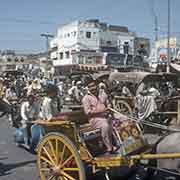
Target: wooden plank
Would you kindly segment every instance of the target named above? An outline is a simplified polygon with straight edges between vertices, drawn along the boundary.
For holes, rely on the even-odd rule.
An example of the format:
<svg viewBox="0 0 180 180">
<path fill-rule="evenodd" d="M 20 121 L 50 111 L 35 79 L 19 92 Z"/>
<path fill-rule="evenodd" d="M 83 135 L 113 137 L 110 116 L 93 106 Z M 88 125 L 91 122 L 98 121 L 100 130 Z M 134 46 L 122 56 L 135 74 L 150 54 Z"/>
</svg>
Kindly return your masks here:
<svg viewBox="0 0 180 180">
<path fill-rule="evenodd" d="M 176 115 L 179 113 L 177 112 L 157 112 L 157 114 L 165 114 L 169 115 L 167 114 L 172 115 L 172 114 Z"/>
<path fill-rule="evenodd" d="M 56 125 L 68 124 L 72 123 L 69 121 L 65 121 L 61 120 L 63 121 L 59 120 L 35 120 L 37 121 L 33 121 L 32 123 L 46 126 L 46 125 L 50 126 L 49 125 L 51 126 Z"/>
</svg>

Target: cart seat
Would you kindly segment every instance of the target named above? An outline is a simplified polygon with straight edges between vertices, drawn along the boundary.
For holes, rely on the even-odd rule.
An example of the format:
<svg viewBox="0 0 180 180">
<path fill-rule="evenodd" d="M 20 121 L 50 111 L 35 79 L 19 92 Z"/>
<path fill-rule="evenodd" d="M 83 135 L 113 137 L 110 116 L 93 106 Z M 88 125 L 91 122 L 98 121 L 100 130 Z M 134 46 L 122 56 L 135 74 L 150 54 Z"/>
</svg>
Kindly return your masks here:
<svg viewBox="0 0 180 180">
<path fill-rule="evenodd" d="M 60 114 L 58 115 L 57 119 L 62 120 L 67 120 L 73 122 L 77 125 L 82 125 L 88 123 L 88 118 L 86 114 L 85 114 L 83 110 L 78 110 L 74 111 L 70 111 L 58 113 Z"/>
<path fill-rule="evenodd" d="M 102 139 L 101 132 L 101 130 L 100 129 L 96 129 L 92 128 L 90 124 L 88 123 L 85 124 L 80 126 L 80 133 L 83 140 L 88 150 L 93 157 L 98 157 L 96 156 L 101 155 L 105 153 L 106 149 L 106 147 Z"/>
<path fill-rule="evenodd" d="M 91 131 L 93 131 L 94 130 L 91 125 L 90 123 L 85 123 L 87 124 L 80 125 L 80 133 L 85 133 Z"/>
</svg>

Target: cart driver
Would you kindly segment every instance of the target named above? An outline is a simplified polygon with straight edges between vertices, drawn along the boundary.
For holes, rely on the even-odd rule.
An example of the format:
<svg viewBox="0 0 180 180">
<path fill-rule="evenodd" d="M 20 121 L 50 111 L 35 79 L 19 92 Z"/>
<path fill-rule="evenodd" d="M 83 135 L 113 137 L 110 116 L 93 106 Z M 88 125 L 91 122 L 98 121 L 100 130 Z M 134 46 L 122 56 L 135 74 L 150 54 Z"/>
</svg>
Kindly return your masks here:
<svg viewBox="0 0 180 180">
<path fill-rule="evenodd" d="M 103 102 L 102 103 L 100 99 L 98 96 L 98 92 L 97 85 L 96 81 L 90 81 L 92 82 L 88 84 L 88 88 L 89 92 L 83 97 L 82 102 L 85 114 L 88 116 L 90 124 L 93 129 L 101 129 L 102 138 L 105 145 L 107 149 L 107 153 L 110 154 L 114 153 L 117 149 L 116 147 L 112 145 L 112 139 L 113 135 L 112 130 L 113 132 L 112 127 L 108 120 L 107 115 L 108 109 Z"/>
</svg>

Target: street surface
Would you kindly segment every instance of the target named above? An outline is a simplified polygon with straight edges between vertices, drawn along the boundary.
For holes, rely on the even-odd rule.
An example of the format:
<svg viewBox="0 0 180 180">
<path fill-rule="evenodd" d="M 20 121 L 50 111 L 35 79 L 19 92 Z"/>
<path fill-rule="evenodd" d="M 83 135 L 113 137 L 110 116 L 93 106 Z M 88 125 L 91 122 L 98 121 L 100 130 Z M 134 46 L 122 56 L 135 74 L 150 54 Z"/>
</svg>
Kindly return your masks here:
<svg viewBox="0 0 180 180">
<path fill-rule="evenodd" d="M 3 118 L 1 118 L 0 121 L 0 180 L 38 180 L 38 172 L 36 169 L 36 156 L 31 154 L 25 150 L 21 148 L 16 147 L 15 143 L 13 141 L 13 135 L 14 129 L 8 127 L 8 122 Z"/>
</svg>

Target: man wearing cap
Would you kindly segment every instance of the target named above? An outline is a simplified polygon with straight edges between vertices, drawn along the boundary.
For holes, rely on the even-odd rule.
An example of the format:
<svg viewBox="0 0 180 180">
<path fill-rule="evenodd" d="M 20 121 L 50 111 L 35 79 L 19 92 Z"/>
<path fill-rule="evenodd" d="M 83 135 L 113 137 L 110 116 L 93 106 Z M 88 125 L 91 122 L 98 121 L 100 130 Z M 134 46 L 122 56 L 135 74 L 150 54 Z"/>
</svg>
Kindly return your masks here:
<svg viewBox="0 0 180 180">
<path fill-rule="evenodd" d="M 107 113 L 108 109 L 103 102 L 99 99 L 98 94 L 97 85 L 95 81 L 92 82 L 88 84 L 89 93 L 85 95 L 83 99 L 82 98 L 82 102 L 85 114 L 89 117 L 89 121 L 93 129 L 101 129 L 102 137 L 107 149 L 107 152 L 111 153 L 115 151 L 116 147 L 115 148 L 112 144 L 112 127 L 107 117 Z"/>
<path fill-rule="evenodd" d="M 29 86 L 27 91 L 27 95 L 37 92 L 41 89 L 41 85 L 38 79 L 34 79 L 30 85 Z"/>
<path fill-rule="evenodd" d="M 98 97 L 101 102 L 107 107 L 111 107 L 108 97 L 107 93 L 106 92 L 106 87 L 105 83 L 101 82 L 100 84 L 99 82 L 99 92 Z"/>
</svg>

